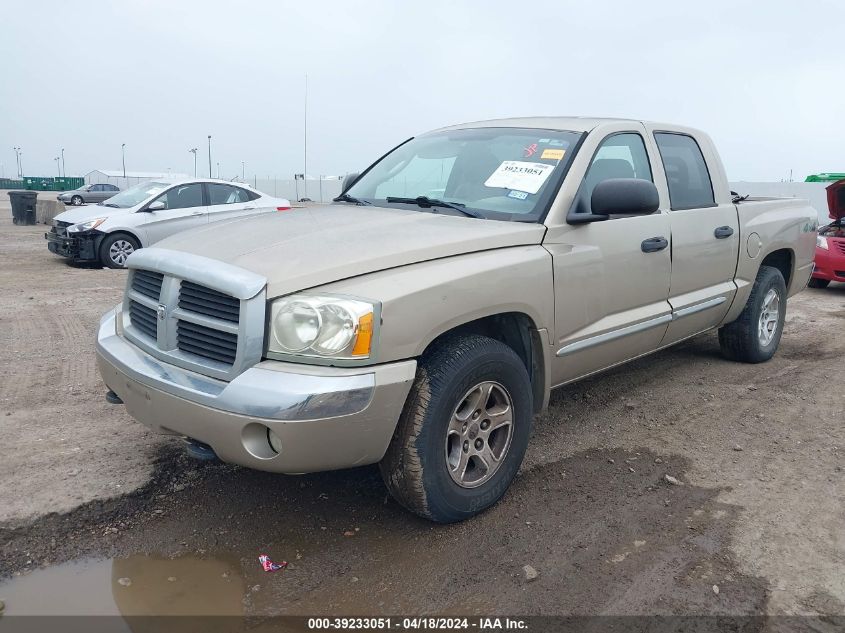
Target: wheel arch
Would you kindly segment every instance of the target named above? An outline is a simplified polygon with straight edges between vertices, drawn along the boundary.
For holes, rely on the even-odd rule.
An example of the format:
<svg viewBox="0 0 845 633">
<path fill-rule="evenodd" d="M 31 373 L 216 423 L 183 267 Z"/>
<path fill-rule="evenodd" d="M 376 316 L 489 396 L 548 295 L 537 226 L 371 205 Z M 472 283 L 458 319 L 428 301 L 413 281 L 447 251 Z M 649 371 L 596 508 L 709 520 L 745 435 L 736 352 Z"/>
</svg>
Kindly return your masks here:
<svg viewBox="0 0 845 633">
<path fill-rule="evenodd" d="M 795 252 L 790 248 L 779 248 L 768 253 L 761 261 L 760 266 L 768 266 L 773 267 L 779 270 L 783 276 L 788 294 L 793 277 L 795 262 Z"/>
<path fill-rule="evenodd" d="M 535 320 L 525 312 L 515 311 L 506 311 L 464 321 L 458 324 L 453 324 L 446 330 L 437 334 L 426 342 L 420 356 L 425 355 L 445 340 L 453 337 L 474 334 L 485 336 L 499 341 L 511 348 L 523 362 L 532 384 L 532 397 L 534 412 L 538 413 L 547 406 L 549 390 L 549 348 L 546 331 L 537 327 Z"/>
</svg>

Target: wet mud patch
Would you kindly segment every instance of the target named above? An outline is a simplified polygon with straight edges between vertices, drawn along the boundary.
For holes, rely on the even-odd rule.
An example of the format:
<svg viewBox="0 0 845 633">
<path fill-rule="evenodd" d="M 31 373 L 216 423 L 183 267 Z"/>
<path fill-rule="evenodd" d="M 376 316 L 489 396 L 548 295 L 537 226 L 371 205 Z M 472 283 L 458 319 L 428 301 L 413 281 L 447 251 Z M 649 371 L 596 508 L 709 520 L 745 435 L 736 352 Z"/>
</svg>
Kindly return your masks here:
<svg viewBox="0 0 845 633">
<path fill-rule="evenodd" d="M 719 491 L 685 484 L 686 460 L 645 451 L 589 450 L 523 473 L 500 504 L 473 520 L 453 525 L 436 525 L 409 515 L 388 498 L 375 467 L 300 477 L 287 477 L 221 465 L 202 465 L 169 451 L 158 465 L 154 482 L 135 494 L 110 502 L 90 504 L 68 515 L 53 515 L 31 526 L 0 532 L 2 570 L 8 572 L 0 594 L 51 572 L 37 567 L 81 559 L 105 558 L 136 571 L 109 577 L 111 595 L 124 596 L 118 579 L 156 575 L 165 592 L 157 604 L 167 604 L 170 572 L 160 565 L 169 560 L 227 561 L 243 612 L 248 615 L 436 613 L 462 614 L 507 612 L 525 614 L 759 614 L 765 610 L 767 581 L 738 574 L 729 550 L 731 529 L 741 509 L 716 502 Z M 267 574 L 258 564 L 259 553 L 290 563 L 288 568 Z M 212 588 L 195 587 L 196 600 L 219 602 Z M 529 581 L 526 564 L 536 570 L 537 578 Z M 681 483 L 668 483 L 667 474 Z"/>
</svg>

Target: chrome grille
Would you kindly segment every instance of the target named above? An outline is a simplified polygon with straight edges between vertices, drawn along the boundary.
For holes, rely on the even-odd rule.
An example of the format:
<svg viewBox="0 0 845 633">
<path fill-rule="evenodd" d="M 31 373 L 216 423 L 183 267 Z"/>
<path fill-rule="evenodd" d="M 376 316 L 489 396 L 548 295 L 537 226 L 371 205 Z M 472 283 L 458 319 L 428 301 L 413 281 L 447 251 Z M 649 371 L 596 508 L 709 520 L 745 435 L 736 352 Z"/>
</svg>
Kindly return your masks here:
<svg viewBox="0 0 845 633">
<path fill-rule="evenodd" d="M 239 323 L 240 301 L 236 298 L 189 281 L 182 281 L 179 298 L 179 307 L 184 310 L 235 323 Z"/>
<path fill-rule="evenodd" d="M 237 334 L 218 330 L 180 319 L 177 323 L 177 343 L 178 349 L 198 356 L 230 365 L 234 364 L 236 358 L 238 338 Z"/>
<path fill-rule="evenodd" d="M 266 277 L 224 262 L 192 254 L 149 247 L 135 251 L 127 263 L 130 271 L 123 304 L 122 320 L 124 337 L 149 355 L 178 367 L 223 380 L 230 380 L 261 360 L 264 346 L 266 297 Z"/>
<path fill-rule="evenodd" d="M 144 270 L 135 270 L 132 274 L 132 280 L 131 285 L 132 289 L 157 301 L 159 300 L 163 281 L 163 274 Z"/>
<path fill-rule="evenodd" d="M 157 338 L 157 331 L 156 312 L 155 310 L 136 301 L 130 301 L 129 312 L 131 325 L 147 336 L 154 340 Z"/>
</svg>

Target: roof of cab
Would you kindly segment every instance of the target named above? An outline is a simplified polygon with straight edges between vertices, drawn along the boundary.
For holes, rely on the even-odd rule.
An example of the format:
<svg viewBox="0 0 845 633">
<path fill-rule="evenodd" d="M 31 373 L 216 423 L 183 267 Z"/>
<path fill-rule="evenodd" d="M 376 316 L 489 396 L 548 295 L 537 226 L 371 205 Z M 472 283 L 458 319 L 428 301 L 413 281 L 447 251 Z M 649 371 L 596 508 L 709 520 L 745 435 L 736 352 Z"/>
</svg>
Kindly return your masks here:
<svg viewBox="0 0 845 633">
<path fill-rule="evenodd" d="M 496 119 L 472 122 L 443 127 L 434 132 L 471 128 L 498 127 L 531 128 L 561 130 L 577 132 L 587 132 L 603 124 L 625 122 L 648 123 L 644 121 L 633 119 L 572 116 L 568 117 L 528 117 Z M 671 129 L 679 126 L 663 124 L 658 125 Z"/>
</svg>

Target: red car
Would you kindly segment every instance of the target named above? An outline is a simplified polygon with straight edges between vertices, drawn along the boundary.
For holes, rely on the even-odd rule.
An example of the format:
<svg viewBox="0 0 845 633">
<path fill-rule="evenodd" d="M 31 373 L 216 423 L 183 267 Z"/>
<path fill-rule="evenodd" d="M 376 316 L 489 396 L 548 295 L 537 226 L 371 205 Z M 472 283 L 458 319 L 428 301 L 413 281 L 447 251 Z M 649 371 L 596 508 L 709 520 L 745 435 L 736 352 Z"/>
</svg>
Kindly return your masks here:
<svg viewBox="0 0 845 633">
<path fill-rule="evenodd" d="M 830 216 L 834 221 L 830 224 L 819 229 L 815 258 L 815 264 L 809 286 L 815 288 L 826 288 L 831 281 L 845 282 L 845 180 L 839 180 L 826 188 Z"/>
</svg>

